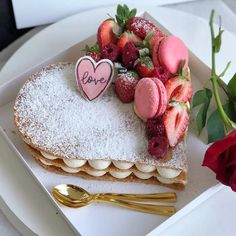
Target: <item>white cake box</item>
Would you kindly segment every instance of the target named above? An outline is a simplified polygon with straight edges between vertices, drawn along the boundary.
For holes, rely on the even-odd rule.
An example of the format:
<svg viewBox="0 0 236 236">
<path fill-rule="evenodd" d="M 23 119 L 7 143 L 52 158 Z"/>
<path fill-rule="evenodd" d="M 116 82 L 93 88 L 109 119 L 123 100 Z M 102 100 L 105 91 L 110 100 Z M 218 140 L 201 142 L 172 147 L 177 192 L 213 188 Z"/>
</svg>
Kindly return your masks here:
<svg viewBox="0 0 236 236">
<path fill-rule="evenodd" d="M 117 183 L 110 182 L 85 180 L 78 177 L 60 175 L 46 171 L 40 166 L 35 161 L 25 149 L 23 142 L 15 131 L 13 119 L 13 105 L 18 92 L 29 76 L 48 64 L 61 61 L 70 61 L 74 62 L 83 54 L 82 50 L 86 44 L 93 44 L 96 40 L 96 35 L 94 35 L 62 52 L 57 55 L 47 59 L 40 64 L 33 67 L 18 77 L 11 80 L 0 87 L 0 132 L 12 148 L 17 153 L 11 158 L 17 158 L 21 160 L 28 171 L 32 174 L 32 178 L 36 178 L 38 183 L 46 192 L 51 201 L 73 226 L 79 232 L 83 235 L 144 235 L 155 229 L 156 234 L 177 221 L 203 201 L 222 188 L 222 185 L 216 185 L 215 177 L 205 168 L 201 168 L 202 159 L 207 146 L 199 139 L 190 126 L 187 142 L 189 162 L 189 168 L 188 185 L 184 191 L 176 191 L 178 199 L 176 206 L 178 212 L 173 216 L 168 219 L 165 217 L 137 212 L 104 204 L 93 204 L 80 209 L 73 209 L 57 204 L 50 194 L 52 187 L 58 184 L 65 183 L 69 183 L 78 185 L 93 193 L 100 192 L 133 193 L 145 193 L 169 191 L 169 189 L 155 185 L 148 185 L 136 183 Z M 192 53 L 189 50 L 190 58 L 190 66 L 193 85 L 195 91 L 201 86 L 201 82 L 209 77 L 209 68 Z M 166 29 L 157 22 L 152 16 L 145 12 L 143 16 L 152 21 L 165 32 L 168 33 Z M 98 28 L 94 28 L 95 33 Z"/>
</svg>

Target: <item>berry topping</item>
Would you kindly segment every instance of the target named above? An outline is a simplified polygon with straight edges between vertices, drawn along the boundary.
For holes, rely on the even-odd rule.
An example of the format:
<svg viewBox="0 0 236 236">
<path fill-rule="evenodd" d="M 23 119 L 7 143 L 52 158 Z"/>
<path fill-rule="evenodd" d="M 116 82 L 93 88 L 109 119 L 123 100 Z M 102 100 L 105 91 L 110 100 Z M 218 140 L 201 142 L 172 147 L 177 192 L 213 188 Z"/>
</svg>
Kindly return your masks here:
<svg viewBox="0 0 236 236">
<path fill-rule="evenodd" d="M 154 137 L 160 137 L 165 136 L 165 129 L 161 118 L 157 118 L 155 119 L 148 119 L 146 123 L 145 129 L 147 138 L 150 139 Z"/>
<path fill-rule="evenodd" d="M 114 32 L 117 28 L 119 28 L 118 24 L 114 21 L 110 19 L 109 19 L 107 20 L 106 20 L 99 26 L 97 34 L 97 38 L 98 44 L 100 48 L 100 49 L 106 45 L 110 43 L 116 43 L 117 39 L 117 37 Z"/>
<path fill-rule="evenodd" d="M 170 146 L 173 147 L 178 143 L 180 139 L 184 134 L 188 125 L 189 121 L 189 114 L 188 114 L 186 105 L 179 103 L 176 102 L 166 111 L 163 117 L 163 125 L 164 123 L 166 133 L 169 143 Z"/>
<path fill-rule="evenodd" d="M 133 42 L 127 42 L 125 46 L 122 51 L 122 59 L 124 66 L 128 69 L 132 68 L 134 63 L 139 56 L 139 51 L 135 46 Z"/>
<path fill-rule="evenodd" d="M 191 82 L 185 78 L 184 78 L 180 76 L 176 76 L 176 77 L 169 79 L 165 84 L 167 96 L 168 100 L 176 100 L 184 103 L 190 100 L 192 96 L 193 89 L 192 88 Z"/>
<path fill-rule="evenodd" d="M 101 55 L 103 59 L 108 59 L 112 61 L 113 62 L 117 60 L 120 54 L 120 50 L 118 46 L 112 43 L 110 43 L 102 47 L 101 51 Z"/>
<path fill-rule="evenodd" d="M 144 39 L 148 32 L 151 30 L 156 28 L 154 24 L 147 20 L 142 17 L 131 17 L 127 22 L 125 26 L 127 30 L 134 32 L 136 35 L 143 39 Z"/>
<path fill-rule="evenodd" d="M 149 49 L 152 56 L 153 54 L 155 44 L 159 44 L 160 42 L 165 36 L 160 30 L 156 28 L 155 31 L 152 31 L 152 35 L 151 36 L 149 40 L 148 38 Z"/>
<path fill-rule="evenodd" d="M 154 68 L 154 66 L 150 57 L 148 56 L 144 56 L 146 57 L 142 57 L 135 62 L 135 67 L 138 73 L 141 78 L 146 77 L 152 77 L 153 72 Z"/>
<path fill-rule="evenodd" d="M 123 49 L 126 44 L 126 43 L 131 42 L 135 43 L 137 42 L 141 42 L 142 40 L 132 32 L 126 31 L 125 31 L 120 37 L 117 44 L 119 47 L 119 48 Z"/>
<path fill-rule="evenodd" d="M 159 67 L 155 67 L 153 71 L 152 77 L 156 77 L 161 81 L 162 81 L 163 84 L 165 84 L 170 77 L 171 76 L 170 72 L 161 66 L 157 66 Z"/>
<path fill-rule="evenodd" d="M 90 47 L 87 45 L 86 46 L 84 50 L 82 51 L 85 51 L 87 56 L 88 56 L 92 57 L 94 61 L 98 62 L 101 58 L 101 55 L 98 44 L 96 42 L 96 44 Z"/>
<path fill-rule="evenodd" d="M 148 153 L 153 156 L 153 157 L 158 159 L 159 158 L 163 157 L 167 153 L 169 145 L 168 146 L 168 141 L 166 137 L 154 137 L 150 139 L 148 143 Z"/>
<path fill-rule="evenodd" d="M 135 16 L 137 11 L 134 7 L 134 9 L 130 10 L 126 4 L 125 3 L 122 7 L 122 5 L 118 4 L 117 9 L 117 14 L 115 16 L 117 22 L 120 27 L 123 28 L 127 21 L 131 18 Z"/>
<path fill-rule="evenodd" d="M 120 100 L 124 103 L 128 103 L 134 100 L 135 88 L 137 84 L 138 80 L 138 77 L 136 73 L 130 71 L 125 74 L 118 74 L 117 78 L 115 81 L 115 91 Z"/>
</svg>

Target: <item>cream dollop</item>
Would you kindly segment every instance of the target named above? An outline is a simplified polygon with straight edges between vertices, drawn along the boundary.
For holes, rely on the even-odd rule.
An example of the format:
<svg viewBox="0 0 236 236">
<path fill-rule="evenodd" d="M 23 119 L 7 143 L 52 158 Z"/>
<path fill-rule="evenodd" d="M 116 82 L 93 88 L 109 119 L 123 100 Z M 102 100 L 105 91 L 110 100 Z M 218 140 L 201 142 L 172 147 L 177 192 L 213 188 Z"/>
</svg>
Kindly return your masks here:
<svg viewBox="0 0 236 236">
<path fill-rule="evenodd" d="M 65 171 L 65 172 L 72 173 L 78 173 L 79 171 L 79 169 L 72 168 L 65 166 L 61 166 L 61 169 Z"/>
<path fill-rule="evenodd" d="M 135 172 L 134 171 L 134 175 L 139 178 L 142 179 L 148 179 L 152 177 L 153 175 L 150 173 Z"/>
<path fill-rule="evenodd" d="M 181 172 L 181 170 L 170 169 L 170 168 L 157 167 L 157 170 L 158 172 L 161 176 L 162 177 L 170 179 L 173 178 L 177 177 Z"/>
<path fill-rule="evenodd" d="M 106 171 L 100 170 L 87 170 L 86 173 L 93 176 L 97 177 L 102 176 L 106 174 Z"/>
<path fill-rule="evenodd" d="M 132 172 L 130 171 L 112 171 L 114 172 L 109 172 L 112 176 L 116 178 L 121 179 L 128 177 Z"/>
<path fill-rule="evenodd" d="M 99 170 L 103 170 L 107 168 L 111 163 L 111 161 L 107 160 L 89 160 L 88 162 L 90 166 L 94 168 L 95 169 Z"/>
<path fill-rule="evenodd" d="M 83 166 L 87 161 L 85 160 L 71 159 L 63 159 L 63 162 L 69 167 L 75 168 Z"/>
<path fill-rule="evenodd" d="M 135 164 L 138 170 L 142 171 L 143 172 L 148 173 L 153 171 L 157 169 L 156 168 L 155 166 L 143 164 L 138 163 L 136 164 Z"/>
<path fill-rule="evenodd" d="M 130 169 L 134 164 L 135 163 L 131 163 L 122 161 L 113 161 L 114 166 L 118 168 L 118 169 L 127 170 L 125 169 Z"/>
<path fill-rule="evenodd" d="M 41 150 L 41 154 L 44 155 L 42 156 L 50 160 L 54 160 L 58 158 L 55 156 L 42 151 Z"/>
</svg>

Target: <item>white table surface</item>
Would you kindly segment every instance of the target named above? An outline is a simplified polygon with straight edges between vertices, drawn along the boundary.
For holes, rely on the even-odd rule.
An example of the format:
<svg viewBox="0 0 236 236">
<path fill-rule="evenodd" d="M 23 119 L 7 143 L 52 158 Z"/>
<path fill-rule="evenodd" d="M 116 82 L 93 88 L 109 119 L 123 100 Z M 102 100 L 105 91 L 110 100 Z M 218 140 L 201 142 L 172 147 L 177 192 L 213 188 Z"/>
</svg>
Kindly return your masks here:
<svg viewBox="0 0 236 236">
<path fill-rule="evenodd" d="M 213 1 L 200 1 L 169 6 L 168 7 L 191 13 L 195 15 L 199 16 L 204 19 L 208 19 L 210 11 L 213 5 L 217 12 L 222 15 L 223 20 L 223 24 L 226 29 L 232 32 L 236 35 L 236 25 L 231 22 L 236 22 L 236 17 L 234 13 L 221 1 L 215 0 L 217 1 L 211 0 Z M 212 221 L 208 218 L 212 213 L 211 209 L 217 209 L 218 206 L 211 204 L 210 198 L 208 203 L 208 201 L 196 210 L 197 211 L 196 216 L 194 212 L 189 219 L 183 219 L 188 222 L 184 222 L 182 223 L 193 229 L 199 227 L 200 229 L 196 235 L 203 235 L 207 228 L 207 225 L 211 226 L 211 221 L 213 225 L 218 222 L 217 226 L 225 227 L 226 229 L 225 235 L 233 235 L 229 233 L 233 231 L 232 224 L 227 229 L 225 224 L 225 219 L 221 217 L 221 216 L 215 219 L 216 221 Z M 41 27 L 35 29 L 0 53 L 0 69 L 5 63 L 14 51 L 23 43 L 33 35 L 45 27 Z M 0 229 L 1 235 L 5 236 L 16 235 L 20 235 L 18 231 L 14 229 L 14 228 L 3 215 L 0 210 Z M 9 79 L 20 71 L 24 69 L 24 68 L 19 67 L 19 71 L 16 70 L 10 71 L 12 58 L 11 58 L 0 73 L 0 79 L 1 81 L 4 77 L 4 81 Z M 232 193 L 228 188 L 224 188 L 216 197 L 221 198 L 230 202 L 235 202 L 235 197 Z M 176 235 L 183 234 L 183 230 L 177 226 L 175 226 L 163 231 L 163 235 L 173 235 L 173 231 Z M 223 209 L 226 216 L 228 210 L 230 213 L 230 203 Z M 199 217 L 202 210 L 202 218 L 193 222 L 194 217 Z M 209 223 L 201 225 L 203 221 L 207 221 Z M 63 37 L 63 33 L 61 36 Z"/>
</svg>

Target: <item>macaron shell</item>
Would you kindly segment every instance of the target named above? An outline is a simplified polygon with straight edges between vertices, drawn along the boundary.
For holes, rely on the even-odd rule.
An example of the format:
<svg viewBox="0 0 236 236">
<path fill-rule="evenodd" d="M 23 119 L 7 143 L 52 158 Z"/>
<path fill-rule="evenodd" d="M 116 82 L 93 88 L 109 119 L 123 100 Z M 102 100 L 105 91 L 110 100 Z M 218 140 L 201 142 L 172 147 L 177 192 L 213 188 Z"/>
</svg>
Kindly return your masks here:
<svg viewBox="0 0 236 236">
<path fill-rule="evenodd" d="M 154 77 L 153 79 L 152 77 L 152 79 L 156 85 L 159 93 L 159 103 L 158 107 L 157 112 L 155 115 L 155 117 L 162 115 L 166 111 L 168 100 L 165 86 L 164 85 L 159 79 Z"/>
<path fill-rule="evenodd" d="M 137 112 L 140 116 L 140 118 L 145 119 L 153 118 L 156 114 L 158 108 L 159 100 L 159 92 L 157 87 L 155 83 L 152 79 L 148 78 L 142 78 L 138 83 L 136 86 L 135 93 L 134 105 Z"/>
<path fill-rule="evenodd" d="M 177 73 L 180 64 L 182 60 L 186 60 L 185 67 L 186 68 L 187 68 L 189 60 L 188 51 L 185 45 L 182 40 L 175 36 L 169 36 L 165 38 L 160 42 L 159 51 L 159 60 L 160 64 L 164 66 L 173 74 Z"/>
<path fill-rule="evenodd" d="M 158 54 L 159 56 L 159 48 L 160 44 L 163 39 L 163 38 L 157 41 L 156 42 L 154 45 L 154 46 L 152 50 L 152 60 L 155 67 L 159 67 L 160 65 L 159 58 Z"/>
</svg>

